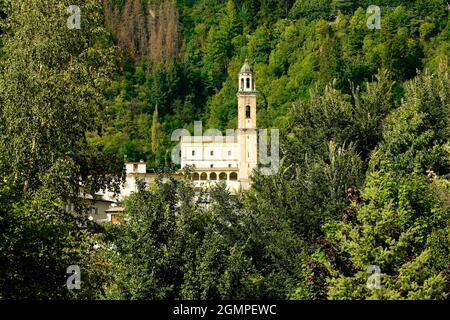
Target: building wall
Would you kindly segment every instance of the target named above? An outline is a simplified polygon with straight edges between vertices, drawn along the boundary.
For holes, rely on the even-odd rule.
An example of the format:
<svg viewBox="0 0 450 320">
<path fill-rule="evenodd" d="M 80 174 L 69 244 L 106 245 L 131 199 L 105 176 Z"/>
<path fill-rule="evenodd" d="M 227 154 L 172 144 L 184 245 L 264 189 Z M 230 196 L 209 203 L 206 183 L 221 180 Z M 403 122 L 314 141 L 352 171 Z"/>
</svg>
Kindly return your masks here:
<svg viewBox="0 0 450 320">
<path fill-rule="evenodd" d="M 127 174 L 128 173 L 146 173 L 146 163 L 142 161 L 140 162 L 127 162 L 125 165 Z"/>
<path fill-rule="evenodd" d="M 195 139 L 187 139 L 191 137 L 183 137 L 181 145 L 181 169 L 188 165 L 194 166 L 199 169 L 204 168 L 211 168 L 211 164 L 215 168 L 238 168 L 239 152 L 238 144 L 235 142 L 213 141 L 208 137 L 198 142 L 192 141 Z"/>
<path fill-rule="evenodd" d="M 109 191 L 99 191 L 96 195 L 97 200 L 93 201 L 92 197 L 88 195 L 81 195 L 84 199 L 85 204 L 88 208 L 87 216 L 92 216 L 94 221 L 99 222 L 111 221 L 111 209 L 115 210 L 118 208 L 111 205 L 114 203 L 119 204 L 132 194 L 138 191 L 137 180 L 143 180 L 148 185 L 154 183 L 159 174 L 146 172 L 146 162 L 129 162 L 125 163 L 126 175 L 126 181 L 121 185 L 119 194 L 117 195 Z M 75 213 L 73 204 L 65 203 L 62 207 L 68 212 Z M 173 176 L 180 179 L 183 178 L 183 175 L 178 174 Z"/>
<path fill-rule="evenodd" d="M 85 213 L 88 218 L 91 217 L 93 221 L 99 222 L 103 222 L 107 221 L 108 217 L 106 210 L 108 210 L 113 202 L 109 200 L 101 198 L 94 201 L 91 196 L 88 198 L 87 196 L 83 198 L 83 202 L 87 209 Z M 76 214 L 73 203 L 63 203 L 62 206 L 65 211 L 72 214 Z"/>
<path fill-rule="evenodd" d="M 97 222 L 103 222 L 107 221 L 108 217 L 107 213 L 106 212 L 110 207 L 112 203 L 111 201 L 97 200 L 94 202 L 91 200 L 87 200 L 86 198 L 85 202 L 88 207 L 88 217 L 92 217 L 93 220 Z"/>
<path fill-rule="evenodd" d="M 239 91 L 237 95 L 238 101 L 238 124 L 239 128 L 238 133 L 238 143 L 240 147 L 239 171 L 240 175 L 241 183 L 243 189 L 248 189 L 250 185 L 250 177 L 257 164 L 257 143 L 256 120 L 256 93 L 254 87 L 250 90 Z"/>
<path fill-rule="evenodd" d="M 256 129 L 256 92 L 249 93 L 243 92 L 238 92 L 237 96 L 238 98 L 238 128 L 243 129 L 247 128 L 251 128 Z M 250 107 L 250 118 L 247 117 L 247 106 Z"/>
<path fill-rule="evenodd" d="M 235 181 L 226 180 L 226 184 L 227 188 L 231 193 L 238 193 L 241 189 L 241 184 L 239 180 Z M 209 180 L 207 181 L 193 181 L 194 188 L 207 188 L 212 186 L 212 185 L 220 183 L 222 181 L 218 180 L 214 181 Z"/>
</svg>

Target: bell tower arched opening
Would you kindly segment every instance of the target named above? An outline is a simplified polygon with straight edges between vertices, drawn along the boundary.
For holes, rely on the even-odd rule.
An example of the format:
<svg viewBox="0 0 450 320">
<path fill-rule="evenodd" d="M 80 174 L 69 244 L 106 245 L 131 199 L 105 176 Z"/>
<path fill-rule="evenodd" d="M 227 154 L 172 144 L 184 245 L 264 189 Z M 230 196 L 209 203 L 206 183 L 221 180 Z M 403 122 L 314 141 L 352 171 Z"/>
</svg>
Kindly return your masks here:
<svg viewBox="0 0 450 320">
<path fill-rule="evenodd" d="M 250 119 L 251 117 L 251 107 L 247 105 L 246 108 L 245 113 L 246 119 Z"/>
</svg>

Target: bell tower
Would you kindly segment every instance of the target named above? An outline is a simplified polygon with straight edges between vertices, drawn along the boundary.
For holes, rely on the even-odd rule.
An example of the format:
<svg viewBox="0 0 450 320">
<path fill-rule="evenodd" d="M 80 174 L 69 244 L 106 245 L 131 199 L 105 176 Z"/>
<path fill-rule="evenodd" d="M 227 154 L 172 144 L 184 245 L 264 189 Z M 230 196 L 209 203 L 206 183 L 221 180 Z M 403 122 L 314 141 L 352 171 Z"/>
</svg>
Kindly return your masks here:
<svg viewBox="0 0 450 320">
<path fill-rule="evenodd" d="M 237 96 L 238 100 L 238 130 L 239 158 L 239 179 L 241 182 L 241 188 L 245 190 L 249 188 L 250 183 L 249 179 L 253 170 L 257 165 L 257 148 L 256 115 L 256 96 L 255 81 L 253 71 L 247 59 L 246 59 L 239 73 L 239 79 Z"/>
</svg>

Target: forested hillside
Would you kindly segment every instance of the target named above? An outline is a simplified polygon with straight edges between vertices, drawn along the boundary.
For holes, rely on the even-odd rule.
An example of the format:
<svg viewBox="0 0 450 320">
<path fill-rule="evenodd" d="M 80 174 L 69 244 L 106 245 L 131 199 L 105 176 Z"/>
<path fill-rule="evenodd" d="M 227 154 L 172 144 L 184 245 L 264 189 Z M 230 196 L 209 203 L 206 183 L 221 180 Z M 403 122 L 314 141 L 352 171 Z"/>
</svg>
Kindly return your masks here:
<svg viewBox="0 0 450 320">
<path fill-rule="evenodd" d="M 0 299 L 12 299 L 447 299 L 450 288 L 450 56 L 450 10 L 445 0 L 360 0 L 257 0 L 176 0 L 87 0 L 80 4 L 83 26 L 78 30 L 67 30 L 65 10 L 73 1 L 59 0 L 0 0 L 0 269 Z M 193 129 L 193 121 L 202 120 L 205 128 L 235 128 L 237 124 L 237 75 L 246 57 L 254 67 L 257 88 L 258 128 L 280 128 L 280 168 L 273 177 L 255 173 L 250 191 L 233 196 L 222 185 L 196 194 L 189 180 L 176 180 L 166 174 L 152 186 L 143 186 L 125 202 L 128 223 L 98 226 L 82 215 L 76 218 L 60 208 L 70 200 L 79 214 L 85 211 L 78 195 L 107 189 L 116 191 L 123 178 L 122 160 L 147 160 L 150 171 L 173 171 L 169 155 L 175 143 L 169 139 L 176 128 Z M 79 265 L 83 275 L 81 289 L 69 291 L 65 286 L 68 265 Z M 366 7 L 375 4 L 381 8 L 381 29 L 368 29 Z M 381 288 L 367 287 L 369 265 L 380 269 Z"/>
<path fill-rule="evenodd" d="M 258 127 L 284 127 L 289 120 L 288 113 L 294 103 L 300 103 L 310 98 L 311 89 L 323 94 L 326 85 L 331 84 L 343 94 L 351 94 L 352 88 L 364 90 L 365 82 L 372 81 L 379 70 L 389 70 L 389 79 L 395 82 L 392 89 L 393 101 L 398 104 L 403 94 L 403 82 L 413 78 L 418 70 L 436 71 L 439 61 L 447 54 L 449 47 L 448 9 L 445 1 L 434 0 L 420 1 L 379 1 L 378 5 L 382 8 L 382 26 L 380 30 L 369 30 L 366 25 L 367 18 L 366 9 L 372 3 L 368 1 L 325 1 L 316 0 L 298 1 L 178 1 L 175 6 L 173 1 L 145 1 L 141 0 L 119 1 L 105 0 L 105 14 L 115 39 L 125 53 L 122 76 L 111 88 L 112 113 L 107 135 L 100 140 L 113 151 L 137 161 L 143 158 L 163 165 L 168 151 L 173 145 L 169 137 L 174 128 L 191 128 L 194 120 L 203 120 L 205 126 L 219 129 L 236 127 L 237 118 L 236 97 L 237 85 L 236 76 L 246 56 L 253 65 L 257 77 L 258 101 Z M 152 115 L 158 105 L 159 121 L 162 127 L 160 145 L 156 154 L 152 153 L 150 136 Z"/>
</svg>

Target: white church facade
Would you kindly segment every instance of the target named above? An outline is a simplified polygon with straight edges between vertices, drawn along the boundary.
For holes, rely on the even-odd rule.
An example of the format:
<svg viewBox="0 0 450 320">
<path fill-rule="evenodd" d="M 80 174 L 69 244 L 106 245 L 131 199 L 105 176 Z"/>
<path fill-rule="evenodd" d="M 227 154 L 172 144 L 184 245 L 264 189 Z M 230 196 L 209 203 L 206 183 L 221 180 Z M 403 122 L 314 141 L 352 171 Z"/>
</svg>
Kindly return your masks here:
<svg viewBox="0 0 450 320">
<path fill-rule="evenodd" d="M 234 194 L 249 188 L 251 175 L 258 162 L 258 154 L 256 118 L 256 94 L 254 74 L 250 65 L 246 60 L 239 73 L 239 88 L 237 94 L 238 121 L 236 130 L 227 131 L 228 135 L 209 135 L 189 136 L 182 136 L 180 144 L 181 152 L 181 170 L 187 166 L 192 167 L 191 179 L 195 187 L 206 187 L 212 184 L 224 181 L 229 191 Z M 94 198 L 86 194 L 80 195 L 85 199 L 89 212 L 89 218 L 97 222 L 110 222 L 114 223 L 120 220 L 124 209 L 122 205 L 126 198 L 138 191 L 137 180 L 141 180 L 149 184 L 153 183 L 159 174 L 154 173 L 148 173 L 145 161 L 138 162 L 125 162 L 126 178 L 118 194 L 108 191 L 99 191 Z M 184 173 L 180 172 L 173 175 L 176 179 L 184 179 Z M 73 207 L 66 203 L 65 207 L 68 212 L 73 211 Z"/>
<path fill-rule="evenodd" d="M 238 106 L 238 119 L 237 128 L 232 135 L 228 134 L 224 136 L 209 135 L 197 136 L 182 136 L 180 145 L 181 151 L 181 167 L 182 169 L 188 166 L 192 168 L 191 179 L 196 187 L 207 186 L 224 180 L 231 193 L 236 193 L 242 190 L 247 190 L 250 186 L 250 178 L 253 171 L 257 166 L 258 159 L 256 110 L 256 95 L 255 80 L 252 68 L 246 59 L 239 73 L 239 80 L 237 96 Z"/>
</svg>

